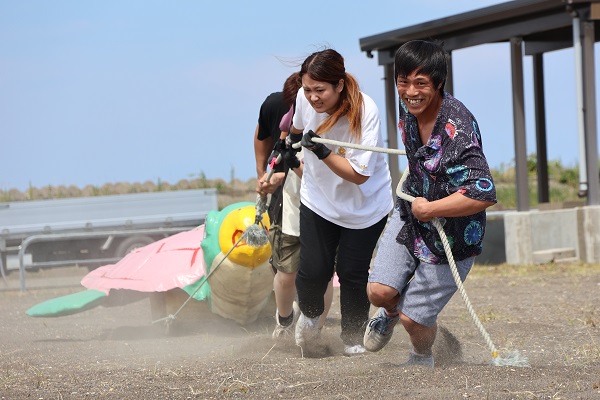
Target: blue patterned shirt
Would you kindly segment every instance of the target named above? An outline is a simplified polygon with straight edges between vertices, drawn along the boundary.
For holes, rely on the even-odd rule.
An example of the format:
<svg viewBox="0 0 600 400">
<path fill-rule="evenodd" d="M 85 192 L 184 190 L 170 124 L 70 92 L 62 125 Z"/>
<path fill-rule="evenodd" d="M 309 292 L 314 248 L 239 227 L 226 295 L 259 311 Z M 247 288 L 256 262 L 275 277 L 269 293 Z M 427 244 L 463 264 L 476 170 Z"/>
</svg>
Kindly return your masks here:
<svg viewBox="0 0 600 400">
<path fill-rule="evenodd" d="M 429 201 L 434 201 L 458 192 L 472 199 L 496 202 L 496 191 L 486 158 L 483 152 L 479 127 L 473 115 L 461 102 L 446 92 L 431 135 L 425 146 L 421 142 L 416 117 L 409 113 L 404 103 L 400 100 L 400 118 L 398 124 L 407 155 L 409 168 L 409 175 L 403 185 L 403 192 L 416 197 L 423 197 Z M 410 202 L 398 199 L 401 215 L 406 222 L 397 237 L 398 242 L 405 245 L 421 261 L 433 264 L 444 264 L 448 263 L 438 231 L 431 222 L 420 222 L 412 215 Z M 466 217 L 439 218 L 451 246 L 454 259 L 458 261 L 481 253 L 486 221 L 485 210 Z"/>
</svg>

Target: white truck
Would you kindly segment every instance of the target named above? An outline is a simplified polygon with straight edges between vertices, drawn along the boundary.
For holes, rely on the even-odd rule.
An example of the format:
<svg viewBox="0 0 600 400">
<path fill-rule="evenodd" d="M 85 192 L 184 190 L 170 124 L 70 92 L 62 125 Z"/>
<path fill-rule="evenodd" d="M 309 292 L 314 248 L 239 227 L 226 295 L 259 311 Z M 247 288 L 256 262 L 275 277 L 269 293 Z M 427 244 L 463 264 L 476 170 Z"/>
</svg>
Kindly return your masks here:
<svg viewBox="0 0 600 400">
<path fill-rule="evenodd" d="M 3 277 L 7 271 L 19 269 L 22 273 L 26 268 L 33 270 L 43 267 L 70 265 L 82 265 L 92 268 L 117 261 L 132 250 L 179 232 L 192 229 L 204 222 L 208 213 L 218 207 L 216 189 L 198 189 L 104 196 L 0 203 L 0 271 Z"/>
</svg>

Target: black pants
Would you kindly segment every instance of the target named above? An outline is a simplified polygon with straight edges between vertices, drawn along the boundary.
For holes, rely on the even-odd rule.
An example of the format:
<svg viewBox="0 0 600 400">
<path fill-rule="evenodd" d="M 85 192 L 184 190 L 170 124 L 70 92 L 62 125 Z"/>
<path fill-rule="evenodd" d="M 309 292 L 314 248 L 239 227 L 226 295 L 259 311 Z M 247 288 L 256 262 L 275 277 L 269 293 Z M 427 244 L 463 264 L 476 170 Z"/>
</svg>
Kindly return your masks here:
<svg viewBox="0 0 600 400">
<path fill-rule="evenodd" d="M 365 229 L 353 229 L 345 228 L 324 219 L 301 204 L 300 209 L 300 267 L 296 279 L 299 307 L 303 314 L 312 319 L 324 313 L 324 295 L 335 270 L 338 276 L 340 284 L 341 338 L 346 345 L 362 344 L 365 324 L 369 318 L 369 302 L 366 291 L 370 263 L 376 244 L 386 224 L 387 216 L 375 224 Z"/>
</svg>

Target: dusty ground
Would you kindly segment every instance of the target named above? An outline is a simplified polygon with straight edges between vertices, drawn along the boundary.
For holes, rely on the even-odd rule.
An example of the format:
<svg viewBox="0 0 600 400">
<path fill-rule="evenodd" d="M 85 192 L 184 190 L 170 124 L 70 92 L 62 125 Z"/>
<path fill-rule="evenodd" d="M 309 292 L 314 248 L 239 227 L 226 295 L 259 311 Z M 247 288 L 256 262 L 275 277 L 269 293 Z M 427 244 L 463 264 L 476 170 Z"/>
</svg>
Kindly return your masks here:
<svg viewBox="0 0 600 400">
<path fill-rule="evenodd" d="M 169 330 L 159 324 L 152 324 L 149 299 L 112 307 L 100 307 L 74 315 L 56 318 L 31 318 L 24 313 L 27 309 L 43 301 L 84 289 L 76 283 L 87 271 L 82 268 L 45 270 L 27 275 L 27 292 L 19 291 L 19 274 L 12 272 L 6 282 L 0 282 L 0 399 L 210 399 L 223 398 L 246 399 L 286 398 L 349 399 L 600 399 L 600 266 L 552 265 L 533 267 L 475 267 L 464 286 L 477 314 L 502 357 L 514 350 L 527 357 L 531 366 L 526 368 L 492 366 L 490 350 L 468 312 L 460 295 L 456 295 L 440 317 L 439 323 L 449 329 L 462 347 L 462 358 L 458 360 L 442 336 L 436 344 L 436 369 L 404 368 L 393 365 L 404 360 L 408 349 L 408 339 L 402 329 L 398 329 L 389 345 L 380 352 L 348 357 L 342 355 L 339 337 L 339 304 L 335 302 L 325 330 L 333 355 L 320 359 L 304 358 L 292 341 L 273 342 L 270 335 L 274 323 L 272 302 L 255 324 L 243 327 L 210 314 L 203 302 L 191 305 Z"/>
</svg>

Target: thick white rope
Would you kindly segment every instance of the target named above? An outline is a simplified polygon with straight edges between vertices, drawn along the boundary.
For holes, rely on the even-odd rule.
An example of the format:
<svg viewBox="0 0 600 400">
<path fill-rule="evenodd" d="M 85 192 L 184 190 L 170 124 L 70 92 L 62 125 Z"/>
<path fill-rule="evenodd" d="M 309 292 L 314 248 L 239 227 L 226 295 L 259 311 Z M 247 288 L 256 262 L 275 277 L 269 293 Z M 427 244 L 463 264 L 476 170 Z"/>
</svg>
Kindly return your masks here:
<svg viewBox="0 0 600 400">
<path fill-rule="evenodd" d="M 406 155 L 405 150 L 386 148 L 349 143 L 330 139 L 320 138 L 315 138 L 310 139 L 316 143 L 320 143 L 334 145 L 341 147 L 345 147 L 369 151 L 373 151 L 381 153 L 393 154 L 400 155 Z M 301 143 L 297 142 L 292 145 L 293 148 L 297 149 L 301 147 Z"/>
<path fill-rule="evenodd" d="M 269 206 L 270 200 L 267 195 L 263 196 L 257 193 L 256 208 L 256 213 L 255 224 L 257 225 L 262 222 L 262 215 L 267 211 Z M 280 153 L 271 166 L 270 170 L 267 176 L 266 181 L 268 183 L 274 173 L 274 165 L 281 163 L 282 157 Z"/>
<path fill-rule="evenodd" d="M 450 267 L 455 282 L 468 311 L 474 323 L 483 337 L 491 352 L 493 359 L 493 364 L 499 366 L 516 366 L 525 367 L 529 366 L 528 359 L 517 352 L 513 352 L 507 357 L 501 358 L 488 333 L 478 317 L 469 299 L 457 269 L 455 261 L 445 232 L 438 218 L 433 218 L 431 222 L 436 228 L 440 236 Z M 403 150 L 374 147 L 342 142 L 321 138 L 313 138 L 312 141 L 319 143 L 328 144 L 364 150 L 374 151 L 383 153 L 404 155 L 407 153 Z M 415 198 L 403 192 L 402 191 L 402 185 L 408 176 L 409 168 L 407 167 L 402 176 L 396 190 L 396 194 L 403 199 L 412 202 Z"/>
<path fill-rule="evenodd" d="M 500 358 L 496 349 L 489 335 L 474 310 L 468 297 L 457 269 L 447 237 L 438 218 L 435 218 L 431 221 L 438 231 L 456 284 L 471 317 L 476 326 L 479 330 L 487 344 L 492 354 L 494 361 L 494 365 L 501 366 L 529 366 L 527 359 L 517 352 L 513 352 L 506 358 Z M 407 154 L 404 150 L 361 145 L 320 138 L 313 138 L 312 140 L 317 143 L 328 144 L 376 152 L 401 155 Z M 177 315 L 195 294 L 208 280 L 211 274 L 218 269 L 218 268 L 240 241 L 246 236 L 246 231 L 238 241 L 224 257 L 219 264 L 212 269 L 205 279 L 188 298 L 175 313 L 153 322 L 165 321 L 167 325 L 175 319 Z M 407 167 L 396 189 L 396 194 L 403 199 L 412 202 L 415 198 L 401 191 L 401 189 L 409 170 Z M 258 210 L 262 210 L 267 208 L 268 204 L 265 197 L 257 196 L 257 216 L 263 213 L 258 214 Z M 301 146 L 299 142 L 292 147 L 297 148 Z M 267 179 L 271 177 L 272 171 Z M 280 162 L 281 155 L 278 159 Z"/>
<path fill-rule="evenodd" d="M 478 328 L 489 348 L 494 359 L 498 358 L 498 353 L 491 339 L 474 310 L 468 297 L 457 269 L 456 264 L 447 237 L 439 220 L 437 217 L 432 219 L 432 223 L 436 228 L 440 236 L 451 270 L 455 282 L 470 315 L 477 328 Z M 397 187 L 396 194 L 401 198 L 410 202 L 414 201 L 415 197 L 402 192 L 402 186 L 407 177 L 410 169 L 407 167 L 404 172 Z"/>
<path fill-rule="evenodd" d="M 472 319 L 476 326 L 479 330 L 487 344 L 494 358 L 498 357 L 498 353 L 491 339 L 474 310 L 468 297 L 457 269 L 455 261 L 447 237 L 440 221 L 436 216 L 431 221 L 436 228 L 440 236 L 451 270 L 455 282 Z M 409 168 L 407 167 L 402 176 L 396 190 L 396 194 L 401 198 L 410 202 L 414 201 L 415 197 L 402 192 L 402 186 L 409 173 Z"/>
</svg>

